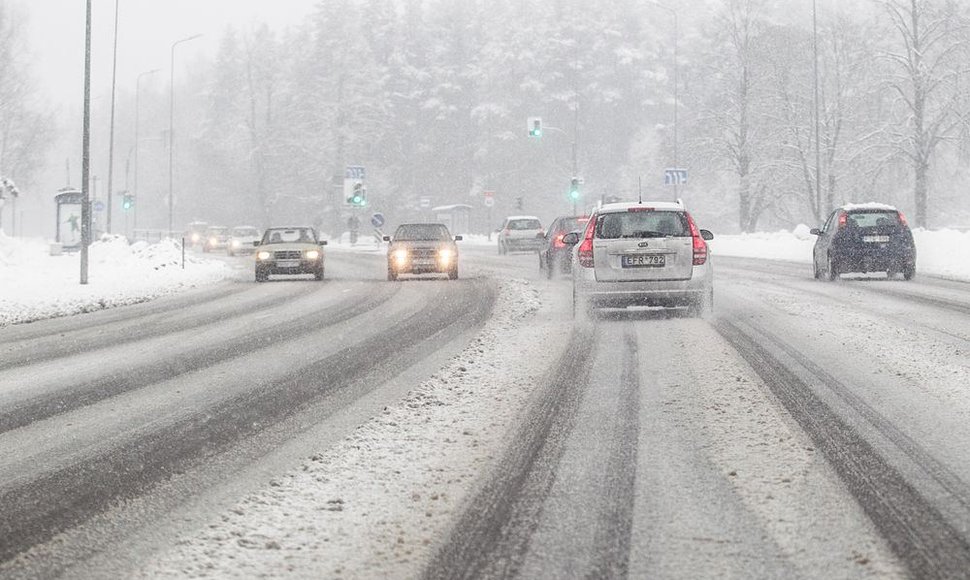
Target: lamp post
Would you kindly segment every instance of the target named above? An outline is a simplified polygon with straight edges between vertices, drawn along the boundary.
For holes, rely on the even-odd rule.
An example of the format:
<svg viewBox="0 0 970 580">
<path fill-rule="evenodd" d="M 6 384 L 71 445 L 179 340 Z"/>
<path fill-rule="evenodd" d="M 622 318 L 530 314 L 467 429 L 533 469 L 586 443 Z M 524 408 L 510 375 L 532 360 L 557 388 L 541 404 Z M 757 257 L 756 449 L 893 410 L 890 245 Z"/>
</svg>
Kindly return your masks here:
<svg viewBox="0 0 970 580">
<path fill-rule="evenodd" d="M 174 80 L 175 58 L 175 50 L 178 45 L 198 38 L 202 36 L 200 33 L 174 42 L 171 46 L 170 94 L 170 114 L 169 137 L 169 219 L 168 228 L 169 236 L 174 230 L 174 116 L 175 94 Z"/>
<path fill-rule="evenodd" d="M 133 223 L 132 230 L 137 230 L 138 194 L 138 162 L 139 140 L 140 106 L 140 93 L 141 79 L 146 76 L 158 73 L 161 69 L 153 69 L 140 73 L 136 78 L 135 126 L 134 149 L 134 160 L 133 181 L 132 190 L 134 193 L 136 201 L 133 213 Z"/>
<path fill-rule="evenodd" d="M 829 208 L 823 206 L 821 187 L 821 165 L 820 142 L 820 111 L 819 78 L 818 39 L 817 12 L 817 1 L 813 0 L 812 8 L 813 30 L 814 87 L 814 113 L 815 118 L 814 129 L 815 134 L 816 182 L 816 198 L 817 218 L 820 222 L 826 215 Z"/>
<path fill-rule="evenodd" d="M 113 183 L 115 120 L 116 88 L 117 66 L 117 55 L 118 33 L 119 0 L 115 0 L 114 25 L 113 56 L 111 90 L 109 145 L 106 218 L 106 232 L 110 234 L 112 230 Z"/>
<path fill-rule="evenodd" d="M 675 168 L 679 168 L 678 145 L 678 118 L 679 100 L 678 96 L 679 74 L 679 60 L 678 55 L 679 33 L 679 20 L 677 11 L 673 8 L 661 3 L 650 0 L 644 0 L 649 4 L 667 11 L 672 15 L 673 19 L 674 32 L 673 53 L 673 131 L 673 155 Z M 675 198 L 677 195 L 678 183 L 675 180 L 674 185 Z"/>
<path fill-rule="evenodd" d="M 91 204 L 89 187 L 90 153 L 90 100 L 91 56 L 91 35 L 92 5 L 91 0 L 86 0 L 85 62 L 84 68 L 82 148 L 82 199 L 80 267 L 80 285 L 88 285 L 88 248 L 91 236 Z"/>
</svg>

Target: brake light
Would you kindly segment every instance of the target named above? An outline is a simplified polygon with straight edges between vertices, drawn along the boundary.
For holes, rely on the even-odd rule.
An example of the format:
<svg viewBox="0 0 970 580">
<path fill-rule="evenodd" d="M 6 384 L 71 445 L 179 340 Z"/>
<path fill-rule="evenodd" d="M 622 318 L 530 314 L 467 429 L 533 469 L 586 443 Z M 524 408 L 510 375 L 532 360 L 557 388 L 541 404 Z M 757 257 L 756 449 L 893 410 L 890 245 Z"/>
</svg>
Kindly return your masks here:
<svg viewBox="0 0 970 580">
<path fill-rule="evenodd" d="M 692 237 L 693 253 L 693 266 L 703 265 L 706 262 L 708 254 L 708 247 L 691 215 L 686 213 L 687 218 Z"/>
<path fill-rule="evenodd" d="M 510 235 L 510 230 L 507 228 L 503 230 L 503 235 L 507 237 Z"/>
<path fill-rule="evenodd" d="M 650 212 L 655 211 L 655 208 L 651 207 L 635 206 L 630 208 L 629 207 L 628 212 Z"/>
<path fill-rule="evenodd" d="M 908 222 L 903 213 L 903 212 L 899 211 L 898 214 L 899 220 L 902 226 L 907 227 L 908 227 Z"/>
<path fill-rule="evenodd" d="M 558 234 L 554 239 L 554 240 L 553 244 L 555 248 L 564 248 L 566 244 L 563 241 L 565 234 Z"/>
<path fill-rule="evenodd" d="M 583 267 L 590 268 L 594 267 L 593 237 L 596 218 L 594 217 L 588 221 L 584 234 L 584 238 L 579 247 L 577 253 L 579 264 Z"/>
<path fill-rule="evenodd" d="M 839 230 L 845 227 L 847 223 L 847 213 L 843 212 L 839 215 L 838 226 Z"/>
</svg>

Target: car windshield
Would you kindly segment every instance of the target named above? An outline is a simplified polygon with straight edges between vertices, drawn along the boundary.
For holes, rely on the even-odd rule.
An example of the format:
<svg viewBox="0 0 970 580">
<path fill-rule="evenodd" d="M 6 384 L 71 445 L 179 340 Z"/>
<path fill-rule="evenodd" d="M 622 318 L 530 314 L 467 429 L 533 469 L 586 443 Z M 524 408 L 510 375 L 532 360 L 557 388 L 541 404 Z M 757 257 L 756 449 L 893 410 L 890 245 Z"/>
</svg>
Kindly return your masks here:
<svg viewBox="0 0 970 580">
<path fill-rule="evenodd" d="M 512 230 L 536 230 L 541 229 L 541 222 L 537 219 L 515 219 L 508 222 L 507 229 Z"/>
<path fill-rule="evenodd" d="M 605 213 L 599 220 L 596 227 L 596 237 L 604 239 L 668 237 L 675 237 L 690 236 L 690 229 L 682 212 L 666 211 L 634 211 L 632 212 L 617 212 Z"/>
<path fill-rule="evenodd" d="M 261 244 L 307 243 L 316 243 L 316 238 L 313 232 L 310 228 L 269 228 L 264 234 Z"/>
<path fill-rule="evenodd" d="M 452 239 L 446 226 L 438 224 L 407 224 L 398 227 L 392 239 L 403 241 L 443 241 Z"/>
<path fill-rule="evenodd" d="M 847 213 L 847 225 L 850 227 L 858 227 L 863 228 L 893 226 L 900 224 L 898 212 L 894 211 L 873 211 L 857 212 Z"/>
</svg>

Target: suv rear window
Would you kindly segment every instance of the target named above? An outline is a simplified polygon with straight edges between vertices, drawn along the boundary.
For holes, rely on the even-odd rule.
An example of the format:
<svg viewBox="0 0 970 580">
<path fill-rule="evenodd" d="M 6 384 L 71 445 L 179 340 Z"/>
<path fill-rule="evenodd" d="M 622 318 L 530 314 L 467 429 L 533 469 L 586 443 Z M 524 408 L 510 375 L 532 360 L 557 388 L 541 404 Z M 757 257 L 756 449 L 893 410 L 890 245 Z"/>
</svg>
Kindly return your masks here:
<svg viewBox="0 0 970 580">
<path fill-rule="evenodd" d="M 517 219 L 515 220 L 510 220 L 507 226 L 507 229 L 512 230 L 537 230 L 541 229 L 541 225 L 538 219 Z"/>
<path fill-rule="evenodd" d="M 603 214 L 596 224 L 596 237 L 603 239 L 638 238 L 677 237 L 691 236 L 689 226 L 682 212 L 668 211 L 632 211 L 628 212 L 607 213 Z"/>
<path fill-rule="evenodd" d="M 878 227 L 899 225 L 900 221 L 897 211 L 868 211 L 866 212 L 851 212 L 847 214 L 849 225 L 854 225 L 860 227 Z"/>
</svg>

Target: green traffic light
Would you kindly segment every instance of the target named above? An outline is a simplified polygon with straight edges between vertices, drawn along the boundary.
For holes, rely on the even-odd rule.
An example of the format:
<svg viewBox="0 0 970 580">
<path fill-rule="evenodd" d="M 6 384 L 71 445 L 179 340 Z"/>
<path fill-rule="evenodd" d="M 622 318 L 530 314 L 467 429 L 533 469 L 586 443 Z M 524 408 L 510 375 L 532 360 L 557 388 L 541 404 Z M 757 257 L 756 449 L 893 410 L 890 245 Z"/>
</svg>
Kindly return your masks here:
<svg viewBox="0 0 970 580">
<path fill-rule="evenodd" d="M 352 203 L 355 205 L 360 205 L 363 201 L 362 197 L 358 196 L 354 196 L 352 199 Z"/>
</svg>

